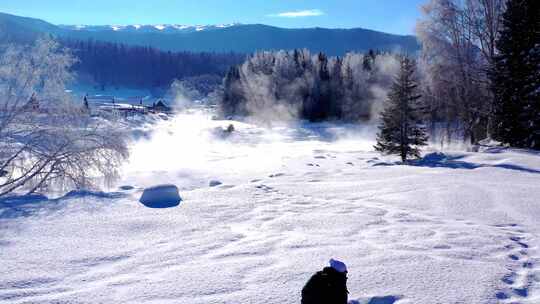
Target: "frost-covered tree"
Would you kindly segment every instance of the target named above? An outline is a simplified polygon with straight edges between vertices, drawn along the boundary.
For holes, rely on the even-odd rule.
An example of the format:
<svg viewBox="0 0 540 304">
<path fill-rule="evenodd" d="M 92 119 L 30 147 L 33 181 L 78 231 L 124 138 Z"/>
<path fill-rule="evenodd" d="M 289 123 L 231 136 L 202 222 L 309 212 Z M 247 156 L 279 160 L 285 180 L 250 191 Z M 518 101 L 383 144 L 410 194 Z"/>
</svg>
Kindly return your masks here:
<svg viewBox="0 0 540 304">
<path fill-rule="evenodd" d="M 501 27 L 501 19 L 506 7 L 506 0 L 466 0 L 463 5 L 462 12 L 470 28 L 473 32 L 472 39 L 474 43 L 478 48 L 480 50 L 483 63 L 486 67 L 493 62 L 496 54 L 496 45 Z"/>
<path fill-rule="evenodd" d="M 499 53 L 496 57 L 492 74 L 493 88 L 495 95 L 495 120 L 496 138 L 513 146 L 540 149 L 540 2 L 536 0 L 510 0 L 507 4 L 507 10 L 503 16 L 503 27 L 497 45 Z"/>
<path fill-rule="evenodd" d="M 423 75 L 423 93 L 430 108 L 432 129 L 443 124 L 447 130 L 448 140 L 452 132 L 463 134 L 472 144 L 489 135 L 489 130 L 493 114 L 493 95 L 490 90 L 489 68 L 495 55 L 496 39 L 500 25 L 499 19 L 504 9 L 504 0 L 431 0 L 422 8 L 424 16 L 417 25 L 417 34 L 422 44 L 423 49 L 420 58 L 420 69 Z"/>
<path fill-rule="evenodd" d="M 377 143 L 375 147 L 376 150 L 386 154 L 398 154 L 405 163 L 408 157 L 420 157 L 420 147 L 426 145 L 428 138 L 422 119 L 422 108 L 419 101 L 421 97 L 418 93 L 418 83 L 416 79 L 415 65 L 414 61 L 406 57 L 402 57 L 399 74 L 394 83 L 388 96 L 387 106 L 381 115 L 381 121 L 380 131 L 377 135 Z"/>
<path fill-rule="evenodd" d="M 18 46 L 14 45 L 4 46 L 0 51 L 0 173 L 0 196 L 23 190 L 30 193 L 53 186 L 61 188 L 80 188 L 93 186 L 96 177 L 102 176 L 110 178 L 115 176 L 121 160 L 127 157 L 127 148 L 122 136 L 104 124 L 95 124 L 90 116 L 71 100 L 63 85 L 72 78 L 69 69 L 75 61 L 67 50 L 61 49 L 55 41 L 46 38 L 37 40 L 34 45 Z"/>
</svg>

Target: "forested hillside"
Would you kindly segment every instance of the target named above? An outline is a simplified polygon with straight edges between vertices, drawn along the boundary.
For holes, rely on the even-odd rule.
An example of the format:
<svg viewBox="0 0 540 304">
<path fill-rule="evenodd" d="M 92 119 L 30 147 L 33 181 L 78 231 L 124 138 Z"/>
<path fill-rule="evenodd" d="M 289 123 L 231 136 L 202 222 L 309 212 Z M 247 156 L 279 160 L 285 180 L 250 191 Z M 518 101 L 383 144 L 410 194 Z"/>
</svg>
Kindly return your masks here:
<svg viewBox="0 0 540 304">
<path fill-rule="evenodd" d="M 230 67 L 243 61 L 245 55 L 230 53 L 219 53 L 166 52 L 150 47 L 129 46 L 121 44 L 90 40 L 86 41 L 70 40 L 63 40 L 61 44 L 72 50 L 73 54 L 80 60 L 72 68 L 82 77 L 87 77 L 95 84 L 103 88 L 110 86 L 116 87 L 120 86 L 146 88 L 164 87 L 169 86 L 174 79 L 182 79 L 194 77 L 212 84 L 220 84 L 224 75 Z"/>
</svg>

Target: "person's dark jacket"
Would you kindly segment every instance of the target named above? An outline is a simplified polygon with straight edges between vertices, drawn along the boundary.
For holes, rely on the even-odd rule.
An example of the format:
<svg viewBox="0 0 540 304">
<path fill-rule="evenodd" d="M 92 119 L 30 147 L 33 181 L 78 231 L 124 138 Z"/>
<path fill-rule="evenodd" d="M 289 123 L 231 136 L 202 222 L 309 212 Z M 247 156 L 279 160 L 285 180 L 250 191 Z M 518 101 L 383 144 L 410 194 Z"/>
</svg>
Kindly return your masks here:
<svg viewBox="0 0 540 304">
<path fill-rule="evenodd" d="M 346 284 L 347 280 L 347 276 L 346 273 L 341 273 L 330 267 L 327 267 L 318 272 L 311 277 L 302 290 L 302 304 L 347 304 L 348 298 L 348 292 Z"/>
</svg>

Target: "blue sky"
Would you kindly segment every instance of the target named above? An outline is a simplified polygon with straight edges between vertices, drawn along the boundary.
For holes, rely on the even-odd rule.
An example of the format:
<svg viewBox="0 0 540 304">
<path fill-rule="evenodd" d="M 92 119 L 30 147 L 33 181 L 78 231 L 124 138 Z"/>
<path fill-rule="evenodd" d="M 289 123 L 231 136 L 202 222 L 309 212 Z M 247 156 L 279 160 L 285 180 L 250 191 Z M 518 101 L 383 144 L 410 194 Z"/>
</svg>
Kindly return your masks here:
<svg viewBox="0 0 540 304">
<path fill-rule="evenodd" d="M 427 0 L 247 0 L 243 1 L 237 0 L 0 0 L 0 11 L 17 15 L 40 18 L 56 24 L 216 24 L 237 22 L 242 23 L 260 23 L 284 27 L 316 27 L 347 28 L 360 27 L 401 34 L 412 34 L 415 21 L 419 15 L 419 6 Z"/>
</svg>

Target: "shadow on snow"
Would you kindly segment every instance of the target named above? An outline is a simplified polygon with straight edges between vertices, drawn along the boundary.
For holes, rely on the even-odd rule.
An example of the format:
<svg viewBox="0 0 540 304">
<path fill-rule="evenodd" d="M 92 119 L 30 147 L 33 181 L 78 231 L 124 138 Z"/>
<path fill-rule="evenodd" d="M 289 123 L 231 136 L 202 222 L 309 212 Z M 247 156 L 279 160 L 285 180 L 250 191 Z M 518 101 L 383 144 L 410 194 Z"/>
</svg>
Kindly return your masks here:
<svg viewBox="0 0 540 304">
<path fill-rule="evenodd" d="M 11 196 L 0 198 L 0 220 L 5 219 L 14 219 L 24 217 L 29 217 L 41 212 L 54 212 L 62 209 L 65 205 L 63 201 L 66 199 L 89 198 L 90 197 L 100 199 L 115 199 L 125 197 L 127 194 L 116 192 L 112 192 L 110 193 L 81 190 L 79 191 L 71 191 L 62 197 L 55 199 L 49 199 L 45 196 L 41 194 L 33 194 L 18 196 Z"/>
<path fill-rule="evenodd" d="M 366 299 L 362 299 L 354 300 L 350 301 L 349 304 L 393 304 L 402 298 L 398 296 L 383 296 L 381 297 L 375 297 Z"/>
<path fill-rule="evenodd" d="M 441 153 L 429 153 L 424 158 L 417 160 L 411 161 L 410 164 L 414 166 L 434 168 L 466 169 L 470 170 L 480 168 L 498 168 L 536 174 L 540 174 L 540 170 L 533 169 L 511 164 L 500 164 L 494 165 L 480 164 L 469 162 L 463 160 L 464 155 L 451 156 Z M 494 153 L 500 153 L 499 151 Z"/>
</svg>

